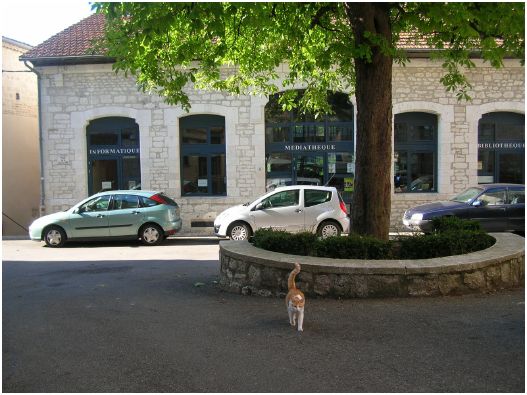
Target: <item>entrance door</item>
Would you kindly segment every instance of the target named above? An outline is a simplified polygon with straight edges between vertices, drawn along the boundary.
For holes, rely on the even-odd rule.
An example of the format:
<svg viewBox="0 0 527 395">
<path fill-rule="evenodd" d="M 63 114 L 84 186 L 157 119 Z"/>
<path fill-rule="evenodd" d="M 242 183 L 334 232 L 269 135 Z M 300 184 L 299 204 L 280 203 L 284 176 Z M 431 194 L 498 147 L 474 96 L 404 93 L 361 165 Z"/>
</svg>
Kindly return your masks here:
<svg viewBox="0 0 527 395">
<path fill-rule="evenodd" d="M 95 193 L 107 190 L 114 190 L 119 189 L 118 178 L 118 161 L 115 159 L 105 159 L 103 160 L 92 160 L 89 164 L 90 168 L 89 169 L 91 193 Z"/>
<path fill-rule="evenodd" d="M 124 190 L 141 188 L 140 160 L 139 127 L 134 119 L 121 117 L 109 117 L 92 120 L 87 127 L 88 167 L 88 187 L 90 195 L 102 191 L 119 189 Z"/>
<path fill-rule="evenodd" d="M 118 188 L 123 189 L 140 189 L 141 185 L 140 170 L 140 159 L 138 154 L 133 156 L 124 156 L 122 159 L 122 185 Z"/>
</svg>

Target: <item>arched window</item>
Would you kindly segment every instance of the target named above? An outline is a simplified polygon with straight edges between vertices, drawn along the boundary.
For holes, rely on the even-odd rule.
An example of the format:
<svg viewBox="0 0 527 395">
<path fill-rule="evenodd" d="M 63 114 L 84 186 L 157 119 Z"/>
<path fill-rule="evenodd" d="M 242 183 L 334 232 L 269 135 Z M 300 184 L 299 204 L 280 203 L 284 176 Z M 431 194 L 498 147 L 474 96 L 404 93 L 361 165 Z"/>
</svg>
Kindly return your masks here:
<svg viewBox="0 0 527 395">
<path fill-rule="evenodd" d="M 511 183 L 518 183 L 523 184 L 525 181 L 525 173 L 524 169 L 525 159 L 525 118 L 524 114 L 520 114 L 508 112 L 485 113 L 479 121 L 478 128 L 478 183 L 492 183 L 496 182 Z"/>
<path fill-rule="evenodd" d="M 397 113 L 394 117 L 394 155 L 395 159 L 394 168 L 394 185 L 396 193 L 437 192 L 437 127 L 438 121 L 436 115 L 422 112 Z"/>
<path fill-rule="evenodd" d="M 105 190 L 128 189 L 140 189 L 141 185 L 140 158 L 139 127 L 134 119 L 123 117 L 106 117 L 92 120 L 87 127 L 88 167 L 88 189 L 90 194 Z"/>
<path fill-rule="evenodd" d="M 269 101 L 265 108 L 266 166 L 266 184 L 267 190 L 271 190 L 278 186 L 289 185 L 328 185 L 337 187 L 343 194 L 345 200 L 349 201 L 353 190 L 353 183 L 355 170 L 354 153 L 354 108 L 349 99 L 349 95 L 342 93 L 331 93 L 328 98 L 334 113 L 318 118 L 311 114 L 303 114 L 297 110 L 291 111 L 283 111 L 281 106 L 278 102 L 279 94 L 270 96 Z M 299 98 L 305 92 L 299 90 Z"/>
<path fill-rule="evenodd" d="M 182 178 L 181 190 L 183 196 L 208 195 L 226 195 L 226 167 L 225 144 L 225 120 L 223 116 L 209 115 L 192 115 L 180 119 L 181 170 Z"/>
</svg>

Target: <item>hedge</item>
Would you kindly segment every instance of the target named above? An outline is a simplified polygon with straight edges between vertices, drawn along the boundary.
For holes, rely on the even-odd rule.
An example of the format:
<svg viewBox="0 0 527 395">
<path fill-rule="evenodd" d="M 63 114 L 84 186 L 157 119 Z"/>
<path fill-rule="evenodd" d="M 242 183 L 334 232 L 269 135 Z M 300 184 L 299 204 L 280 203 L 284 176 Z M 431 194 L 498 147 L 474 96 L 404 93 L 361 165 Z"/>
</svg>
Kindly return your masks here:
<svg viewBox="0 0 527 395">
<path fill-rule="evenodd" d="M 279 231 L 268 229 L 261 229 L 256 231 L 251 241 L 255 247 L 271 251 L 295 255 L 322 257 L 342 259 L 367 259 L 371 260 L 386 259 L 423 259 L 464 254 L 485 249 L 493 245 L 496 240 L 482 230 L 477 222 L 462 220 L 455 217 L 434 220 L 434 231 L 430 234 L 407 237 L 399 237 L 394 240 L 386 241 L 367 236 L 353 234 L 346 237 L 331 237 L 322 239 L 311 233 L 307 232 L 292 234 L 285 231 Z"/>
</svg>

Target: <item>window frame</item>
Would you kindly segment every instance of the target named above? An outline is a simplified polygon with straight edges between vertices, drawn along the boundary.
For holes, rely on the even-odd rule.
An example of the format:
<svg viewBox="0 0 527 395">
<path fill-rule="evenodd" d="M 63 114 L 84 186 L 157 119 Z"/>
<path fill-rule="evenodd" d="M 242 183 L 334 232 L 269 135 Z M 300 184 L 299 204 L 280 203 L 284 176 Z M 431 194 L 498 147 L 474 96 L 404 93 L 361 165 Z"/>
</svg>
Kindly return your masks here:
<svg viewBox="0 0 527 395">
<path fill-rule="evenodd" d="M 395 158 L 393 163 L 394 169 L 394 193 L 398 194 L 409 193 L 438 193 L 438 126 L 439 120 L 437 114 L 425 112 L 414 111 L 395 114 L 394 119 L 394 156 L 403 153 L 407 156 L 406 167 L 407 165 L 406 174 L 407 180 L 406 185 L 408 186 L 416 180 L 427 175 L 422 175 L 414 180 L 408 180 L 412 154 L 432 154 L 432 164 L 433 168 L 432 173 L 433 188 L 425 191 L 421 190 L 412 191 L 410 190 L 398 191 L 395 185 L 395 179 L 396 175 L 395 168 L 396 163 Z M 403 124 L 409 126 L 419 127 L 428 125 L 432 126 L 432 131 L 433 135 L 431 140 L 407 140 L 403 142 L 397 142 L 396 130 L 398 124 Z M 408 126 L 407 131 L 412 130 Z"/>
<path fill-rule="evenodd" d="M 180 176 L 181 196 L 188 197 L 201 196 L 227 196 L 227 177 L 226 154 L 226 139 L 227 141 L 225 122 L 225 117 L 220 115 L 198 114 L 194 114 L 180 118 L 179 122 L 180 148 Z M 201 157 L 206 158 L 207 192 L 185 192 L 185 183 L 184 173 L 186 157 Z M 213 174 L 213 157 L 222 156 L 224 157 L 223 163 L 224 173 L 223 193 L 213 193 L 213 180 L 218 177 Z M 184 128 L 206 129 L 206 143 L 183 143 Z M 212 140 L 213 129 L 223 127 L 223 143 L 213 145 Z M 200 179 L 198 174 L 198 180 Z"/>
</svg>

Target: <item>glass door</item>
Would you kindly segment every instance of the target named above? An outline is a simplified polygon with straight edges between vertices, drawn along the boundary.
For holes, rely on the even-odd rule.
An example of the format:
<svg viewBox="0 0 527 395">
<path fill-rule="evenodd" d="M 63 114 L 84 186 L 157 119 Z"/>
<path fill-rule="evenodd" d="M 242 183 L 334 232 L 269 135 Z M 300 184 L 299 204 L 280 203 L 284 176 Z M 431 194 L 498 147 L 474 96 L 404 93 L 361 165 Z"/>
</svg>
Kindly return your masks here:
<svg viewBox="0 0 527 395">
<path fill-rule="evenodd" d="M 119 189 L 118 176 L 118 161 L 115 159 L 103 159 L 101 160 L 93 160 L 89 161 L 89 182 L 90 194 L 98 193 L 102 191 Z"/>
<path fill-rule="evenodd" d="M 119 184 L 119 189 L 141 189 L 140 166 L 140 159 L 138 154 L 133 156 L 124 156 L 122 159 L 122 181 L 120 186 Z"/>
</svg>

